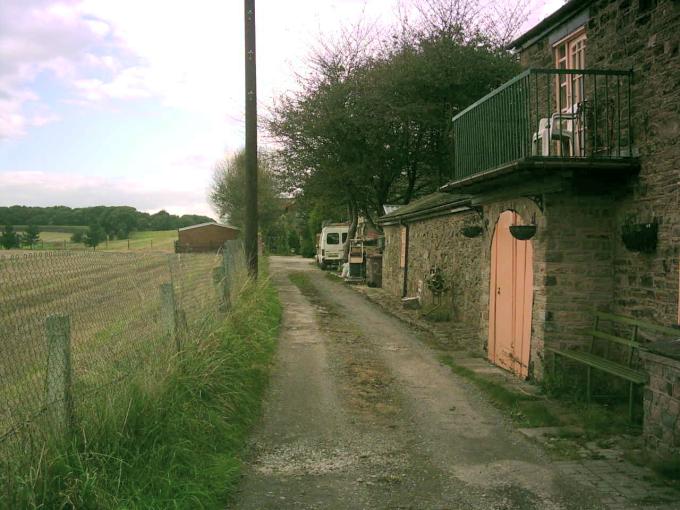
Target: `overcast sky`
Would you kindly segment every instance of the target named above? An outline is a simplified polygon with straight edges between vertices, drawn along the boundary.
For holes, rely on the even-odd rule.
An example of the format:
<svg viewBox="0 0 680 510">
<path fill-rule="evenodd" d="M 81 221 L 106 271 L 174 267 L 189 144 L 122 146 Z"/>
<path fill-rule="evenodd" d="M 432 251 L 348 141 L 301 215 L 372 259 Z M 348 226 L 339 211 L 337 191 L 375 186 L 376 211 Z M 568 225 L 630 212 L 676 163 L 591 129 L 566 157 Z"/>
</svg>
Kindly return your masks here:
<svg viewBox="0 0 680 510">
<path fill-rule="evenodd" d="M 213 214 L 206 197 L 214 163 L 243 145 L 243 1 L 237 0 L 0 0 L 0 205 L 130 205 L 149 212 L 165 209 L 173 213 Z M 301 70 L 310 47 L 322 36 L 326 37 L 364 18 L 389 26 L 393 21 L 398 0 L 257 0 L 258 90 L 261 111 L 271 104 L 272 98 L 295 87 L 294 73 Z M 560 0 L 534 0 L 526 29 L 562 5 Z"/>
</svg>

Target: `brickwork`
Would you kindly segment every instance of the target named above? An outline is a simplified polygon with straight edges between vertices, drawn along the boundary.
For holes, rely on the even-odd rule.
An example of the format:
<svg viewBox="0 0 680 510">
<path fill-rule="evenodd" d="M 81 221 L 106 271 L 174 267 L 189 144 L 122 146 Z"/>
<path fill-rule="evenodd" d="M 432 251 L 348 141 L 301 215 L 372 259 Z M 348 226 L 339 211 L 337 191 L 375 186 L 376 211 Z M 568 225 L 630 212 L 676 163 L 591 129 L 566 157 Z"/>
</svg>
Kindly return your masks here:
<svg viewBox="0 0 680 510">
<path fill-rule="evenodd" d="M 621 0 L 613 1 L 601 0 L 589 4 L 590 19 L 586 27 L 588 42 L 586 52 L 586 67 L 598 69 L 633 69 L 632 108 L 634 143 L 639 152 L 641 172 L 630 184 L 627 195 L 618 200 L 612 216 L 612 259 L 615 278 L 611 305 L 616 313 L 649 319 L 662 324 L 675 324 L 678 319 L 678 258 L 680 235 L 679 179 L 680 171 L 680 43 L 680 3 L 672 0 L 651 1 Z M 659 241 L 656 253 L 642 254 L 628 251 L 620 240 L 620 228 L 625 222 L 646 223 L 655 220 L 659 222 Z M 552 50 L 546 37 L 521 52 L 521 63 L 526 67 L 553 67 Z"/>
<path fill-rule="evenodd" d="M 649 382 L 645 389 L 644 396 L 644 425 L 643 432 L 646 446 L 650 452 L 664 460 L 672 456 L 680 457 L 680 361 L 650 353 L 642 352 L 641 358 L 649 375 Z"/>
</svg>

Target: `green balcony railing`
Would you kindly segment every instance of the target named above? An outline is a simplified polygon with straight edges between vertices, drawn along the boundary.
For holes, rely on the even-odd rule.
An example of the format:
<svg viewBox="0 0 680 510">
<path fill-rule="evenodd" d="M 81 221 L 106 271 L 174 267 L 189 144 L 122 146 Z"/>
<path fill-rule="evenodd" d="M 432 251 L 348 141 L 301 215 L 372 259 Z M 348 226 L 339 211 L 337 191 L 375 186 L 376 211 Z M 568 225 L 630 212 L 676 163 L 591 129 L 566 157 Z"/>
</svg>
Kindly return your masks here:
<svg viewBox="0 0 680 510">
<path fill-rule="evenodd" d="M 595 160 L 602 159 L 627 158 L 633 155 L 633 136 L 631 126 L 631 71 L 580 69 L 528 69 L 470 106 L 453 118 L 454 182 L 522 160 L 589 158 Z"/>
</svg>

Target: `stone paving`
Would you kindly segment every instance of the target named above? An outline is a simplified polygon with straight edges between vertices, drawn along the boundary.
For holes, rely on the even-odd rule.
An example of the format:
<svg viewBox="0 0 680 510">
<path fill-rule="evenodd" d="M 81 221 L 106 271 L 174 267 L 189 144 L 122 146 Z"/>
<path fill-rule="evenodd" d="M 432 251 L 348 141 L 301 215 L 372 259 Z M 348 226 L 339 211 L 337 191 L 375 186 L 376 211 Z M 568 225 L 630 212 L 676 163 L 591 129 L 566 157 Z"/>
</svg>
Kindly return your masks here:
<svg viewBox="0 0 680 510">
<path fill-rule="evenodd" d="M 602 495 L 603 501 L 611 510 L 643 509 L 648 510 L 680 510 L 680 490 L 667 485 L 648 467 L 635 465 L 625 459 L 625 452 L 641 452 L 641 439 L 637 437 L 617 437 L 605 442 L 579 444 L 572 440 L 558 436 L 559 428 L 547 428 L 519 429 L 523 434 L 543 445 L 548 451 L 555 450 L 558 442 L 569 442 L 568 447 L 576 458 L 567 460 L 556 459 L 554 463 L 566 476 L 593 488 Z M 500 380 L 518 391 L 535 394 L 538 390 L 536 386 L 523 381 L 488 363 L 480 352 L 461 353 L 455 337 L 460 333 L 453 323 L 435 323 L 422 319 L 418 310 L 404 310 L 400 300 L 382 289 L 353 285 L 352 288 L 389 313 L 415 328 L 431 334 L 438 348 L 450 351 L 457 351 L 456 363 L 493 379 Z"/>
</svg>

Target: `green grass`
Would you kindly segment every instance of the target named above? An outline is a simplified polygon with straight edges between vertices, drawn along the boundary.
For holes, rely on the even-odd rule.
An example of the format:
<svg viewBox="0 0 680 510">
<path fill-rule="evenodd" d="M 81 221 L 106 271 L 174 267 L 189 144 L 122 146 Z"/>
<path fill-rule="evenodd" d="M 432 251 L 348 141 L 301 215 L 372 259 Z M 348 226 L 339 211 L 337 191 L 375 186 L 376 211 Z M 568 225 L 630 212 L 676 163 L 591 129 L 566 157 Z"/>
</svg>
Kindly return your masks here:
<svg viewBox="0 0 680 510">
<path fill-rule="evenodd" d="M 209 336 L 191 342 L 184 352 L 169 362 L 145 367 L 145 371 L 122 382 L 79 405 L 77 430 L 69 440 L 51 441 L 28 462 L 20 462 L 21 456 L 0 456 L 0 508 L 164 509 L 169 508 L 224 508 L 239 478 L 240 460 L 246 437 L 255 419 L 259 416 L 261 399 L 267 380 L 281 316 L 281 307 L 274 289 L 264 278 L 258 283 L 249 283 L 226 320 Z"/>
<path fill-rule="evenodd" d="M 454 373 L 467 379 L 477 386 L 491 402 L 494 406 L 509 414 L 513 421 L 519 425 L 526 427 L 558 426 L 562 423 L 559 418 L 553 414 L 546 404 L 546 400 L 541 397 L 519 393 L 511 390 L 506 387 L 455 363 L 454 359 L 450 356 L 441 356 L 440 360 L 451 368 Z"/>
</svg>

